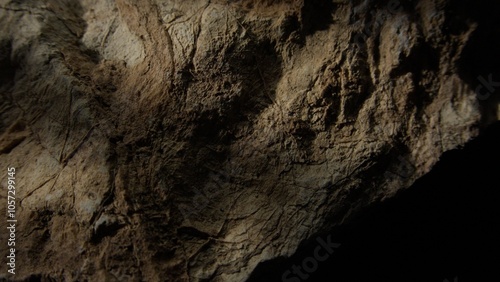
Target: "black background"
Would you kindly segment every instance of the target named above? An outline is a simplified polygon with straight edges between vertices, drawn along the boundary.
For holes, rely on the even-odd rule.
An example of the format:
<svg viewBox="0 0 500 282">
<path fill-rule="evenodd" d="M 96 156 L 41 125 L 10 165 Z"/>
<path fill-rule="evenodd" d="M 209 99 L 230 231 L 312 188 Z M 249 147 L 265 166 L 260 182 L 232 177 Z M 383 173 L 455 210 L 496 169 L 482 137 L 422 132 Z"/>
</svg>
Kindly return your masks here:
<svg viewBox="0 0 500 282">
<path fill-rule="evenodd" d="M 326 261 L 319 263 L 318 270 L 302 281 L 385 281 L 431 281 L 442 282 L 447 280 L 451 282 L 480 281 L 500 281 L 500 180 L 500 122 L 488 127 L 482 135 L 469 143 L 463 148 L 445 153 L 429 174 L 418 180 L 415 184 L 392 199 L 368 209 L 348 225 L 330 232 L 333 241 L 342 244 Z M 257 267 L 248 281 L 282 281 L 281 275 L 293 265 L 301 265 L 304 259 L 313 255 L 314 248 L 318 245 L 314 239 L 303 244 L 291 258 L 281 258 L 263 263 Z"/>
</svg>

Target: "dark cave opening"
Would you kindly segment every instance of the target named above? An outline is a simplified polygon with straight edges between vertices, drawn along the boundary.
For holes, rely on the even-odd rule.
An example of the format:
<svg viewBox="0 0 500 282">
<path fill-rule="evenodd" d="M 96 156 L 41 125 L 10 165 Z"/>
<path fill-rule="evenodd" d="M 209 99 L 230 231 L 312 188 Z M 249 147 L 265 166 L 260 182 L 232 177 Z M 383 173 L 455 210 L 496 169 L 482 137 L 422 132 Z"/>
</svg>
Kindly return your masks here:
<svg viewBox="0 0 500 282">
<path fill-rule="evenodd" d="M 376 205 L 368 209 L 347 224 L 302 244 L 291 258 L 280 258 L 260 264 L 254 271 L 248 281 L 283 281 L 287 282 L 312 281 L 337 281 L 342 282 L 353 281 L 420 281 L 453 282 L 498 280 L 500 276 L 500 214 L 499 167 L 497 162 L 500 158 L 500 124 L 497 122 L 488 128 L 477 138 L 462 148 L 445 153 L 432 171 L 417 181 L 413 186 L 387 201 Z M 318 237 L 326 241 L 329 235 L 331 242 L 342 244 L 324 261 L 318 261 L 314 256 L 315 249 L 319 246 Z M 323 257 L 326 253 L 323 249 L 320 253 Z"/>
</svg>

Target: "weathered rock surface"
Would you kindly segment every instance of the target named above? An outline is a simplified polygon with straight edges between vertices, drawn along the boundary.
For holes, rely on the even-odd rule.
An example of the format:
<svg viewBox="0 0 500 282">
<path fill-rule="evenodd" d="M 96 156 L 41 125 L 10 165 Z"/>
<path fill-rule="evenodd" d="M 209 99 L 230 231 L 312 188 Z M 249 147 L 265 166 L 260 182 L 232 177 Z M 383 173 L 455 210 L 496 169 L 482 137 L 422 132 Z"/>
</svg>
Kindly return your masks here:
<svg viewBox="0 0 500 282">
<path fill-rule="evenodd" d="M 17 274 L 12 278 L 2 266 L 2 276 L 19 280 L 30 277 L 63 281 L 244 281 L 261 261 L 293 254 L 300 242 L 342 222 L 364 207 L 389 198 L 429 171 L 444 151 L 459 147 L 479 134 L 480 129 L 499 118 L 498 99 L 494 94 L 500 59 L 495 55 L 499 45 L 492 40 L 500 35 L 497 4 L 453 0 L 391 1 L 253 1 L 67 0 L 28 1 L 0 0 L 0 162 L 2 166 L 2 191 L 6 191 L 6 167 L 17 168 Z M 1 193 L 0 209 L 5 210 L 7 193 Z M 8 236 L 2 231 L 2 243 Z"/>
</svg>

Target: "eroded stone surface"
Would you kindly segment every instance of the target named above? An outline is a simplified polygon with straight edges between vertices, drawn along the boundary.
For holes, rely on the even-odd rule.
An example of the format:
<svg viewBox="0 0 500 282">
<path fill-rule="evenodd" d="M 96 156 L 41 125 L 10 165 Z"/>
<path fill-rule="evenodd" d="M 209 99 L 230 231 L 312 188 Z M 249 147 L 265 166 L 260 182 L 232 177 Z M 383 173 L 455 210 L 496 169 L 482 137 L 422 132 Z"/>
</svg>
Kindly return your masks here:
<svg viewBox="0 0 500 282">
<path fill-rule="evenodd" d="M 478 75 L 489 77 L 493 68 L 479 69 L 468 61 L 473 58 L 483 33 L 494 34 L 495 26 L 486 26 L 479 16 L 496 7 L 472 6 L 457 1 L 427 0 L 410 2 L 386 1 L 255 1 L 68 1 L 54 0 L 29 3 L 3 0 L 0 6 L 0 116 L 0 163 L 18 168 L 18 278 L 40 275 L 58 280 L 129 281 L 244 281 L 259 262 L 293 253 L 301 241 L 328 227 L 339 224 L 361 208 L 394 195 L 431 169 L 443 152 L 460 146 L 478 134 L 480 128 L 498 118 L 497 98 L 477 99 Z"/>
</svg>

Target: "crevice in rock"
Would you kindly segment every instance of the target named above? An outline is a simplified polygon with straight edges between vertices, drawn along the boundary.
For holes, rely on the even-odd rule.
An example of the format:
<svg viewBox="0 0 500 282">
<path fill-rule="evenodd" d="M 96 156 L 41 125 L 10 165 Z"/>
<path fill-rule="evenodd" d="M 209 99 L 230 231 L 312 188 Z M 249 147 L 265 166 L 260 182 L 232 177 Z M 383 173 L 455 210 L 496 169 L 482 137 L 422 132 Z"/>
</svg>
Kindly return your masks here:
<svg viewBox="0 0 500 282">
<path fill-rule="evenodd" d="M 430 170 L 444 150 L 460 147 L 492 120 L 495 98 L 480 101 L 484 108 L 481 113 L 471 90 L 478 85 L 478 75 L 496 80 L 498 60 L 493 58 L 498 45 L 488 41 L 497 35 L 496 5 L 477 5 L 469 0 L 417 0 L 400 3 L 403 9 L 392 7 L 400 1 L 344 0 L 321 1 L 255 0 L 242 5 L 232 1 L 105 1 L 101 2 L 48 0 L 41 3 L 10 1 L 10 7 L 20 11 L 0 9 L 0 138 L 0 161 L 19 170 L 20 185 L 19 222 L 30 223 L 19 228 L 19 280 L 30 276 L 73 281 L 140 280 L 197 281 L 243 281 L 260 260 L 290 253 L 303 240 L 298 252 L 291 259 L 283 258 L 259 265 L 262 274 L 277 265 L 280 271 L 260 278 L 281 281 L 281 274 L 315 250 L 317 233 L 343 245 L 307 280 L 400 280 L 407 281 L 408 267 L 399 261 L 426 266 L 410 256 L 421 251 L 412 245 L 401 247 L 393 237 L 408 239 L 389 226 L 417 221 L 405 207 L 416 207 L 415 202 L 434 204 L 435 215 L 444 196 L 432 194 L 433 203 L 420 194 L 404 193 L 353 218 L 370 204 L 390 197 Z M 453 271 L 425 277 L 431 270 L 420 271 L 422 280 L 449 278 Z M 391 250 L 408 248 L 409 258 Z M 433 189 L 452 196 L 460 190 Z M 469 199 L 489 193 L 479 189 Z M 425 206 L 412 214 L 429 214 Z M 399 221 L 391 216 L 403 213 L 407 218 Z M 380 272 L 395 274 L 387 278 Z M 413 187 L 410 191 L 427 191 Z"/>
<path fill-rule="evenodd" d="M 15 67 L 15 66 L 11 61 L 12 44 L 10 40 L 8 40 L 2 39 L 4 40 L 0 40 L 0 86 L 11 81 L 14 77 L 16 68 Z"/>
<path fill-rule="evenodd" d="M 313 34 L 314 32 L 327 29 L 329 25 L 333 23 L 333 19 L 332 15 L 335 9 L 338 4 L 330 1 L 313 0 L 309 1 L 305 1 L 301 11 L 302 17 L 301 21 L 303 22 L 303 32 L 307 35 Z"/>
</svg>

